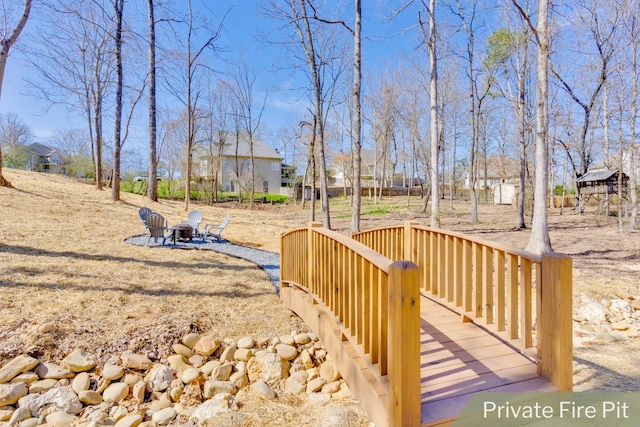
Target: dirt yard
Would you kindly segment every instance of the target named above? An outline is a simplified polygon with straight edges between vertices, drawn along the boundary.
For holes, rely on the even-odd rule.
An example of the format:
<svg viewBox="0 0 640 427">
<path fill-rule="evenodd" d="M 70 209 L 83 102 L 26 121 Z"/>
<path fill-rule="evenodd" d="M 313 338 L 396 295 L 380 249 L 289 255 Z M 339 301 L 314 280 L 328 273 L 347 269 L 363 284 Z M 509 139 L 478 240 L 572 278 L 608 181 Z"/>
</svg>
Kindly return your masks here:
<svg viewBox="0 0 640 427">
<path fill-rule="evenodd" d="M 222 338 L 277 336 L 308 328 L 282 307 L 265 273 L 251 263 L 208 251 L 171 250 L 127 245 L 123 239 L 143 232 L 136 210 L 143 205 L 163 214 L 171 225 L 186 219 L 183 202 L 167 201 L 152 203 L 140 196 L 123 193 L 121 202 L 110 202 L 110 189 L 102 190 L 61 177 L 3 169 L 14 188 L 0 188 L 0 364 L 24 351 L 43 360 L 60 360 L 76 348 L 87 349 L 102 361 L 127 350 L 153 355 L 165 355 L 176 341 L 188 332 L 215 333 Z M 640 298 L 640 232 L 619 232 L 616 217 L 607 218 L 591 210 L 580 216 L 571 210 L 562 215 L 554 208 L 549 215 L 553 248 L 574 258 L 574 302 L 583 294 L 602 300 L 622 293 Z M 234 204 L 204 206 L 192 204 L 204 213 L 203 223 L 218 221 L 229 213 L 233 217 L 223 236 L 232 242 L 272 251 L 279 250 L 279 234 L 286 230 L 305 225 L 310 214 L 296 205 L 258 205 L 254 212 Z M 640 368 L 629 355 L 640 350 L 640 338 L 593 346 L 574 346 L 575 391 L 640 391 Z M 468 203 L 442 201 L 442 227 L 525 248 L 529 231 L 513 231 L 514 208 L 506 206 L 480 205 L 480 225 L 471 226 Z M 421 200 L 414 198 L 408 208 L 406 198 L 385 199 L 379 204 L 383 207 L 363 216 L 362 229 L 414 220 L 428 225 L 428 215 L 420 212 Z M 300 415 L 317 421 L 316 408 L 296 401 L 255 405 L 256 425 L 297 426 Z M 347 233 L 349 205 L 336 200 L 332 228 Z M 368 425 L 368 420 L 355 401 L 348 404 L 356 415 L 353 426 Z"/>
</svg>

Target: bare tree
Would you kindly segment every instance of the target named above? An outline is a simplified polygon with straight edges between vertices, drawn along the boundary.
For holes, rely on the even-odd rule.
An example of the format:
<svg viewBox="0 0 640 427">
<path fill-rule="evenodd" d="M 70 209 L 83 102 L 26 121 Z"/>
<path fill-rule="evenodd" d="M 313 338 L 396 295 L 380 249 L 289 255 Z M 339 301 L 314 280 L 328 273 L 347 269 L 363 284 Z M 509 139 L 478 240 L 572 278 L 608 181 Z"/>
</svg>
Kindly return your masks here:
<svg viewBox="0 0 640 427">
<path fill-rule="evenodd" d="M 11 48 L 15 43 L 26 24 L 31 10 L 31 0 L 25 0 L 22 13 L 16 25 L 11 29 L 6 26 L 6 16 L 3 20 L 2 34 L 0 34 L 0 98 L 1 100 L 2 85 L 7 59 Z M 2 165 L 3 161 L 1 147 L 0 150 L 0 186 L 11 186 L 10 182 L 5 179 L 2 174 Z"/>
<path fill-rule="evenodd" d="M 193 161 L 193 148 L 196 143 L 198 114 L 198 104 L 203 94 L 202 71 L 209 69 L 202 60 L 202 55 L 208 50 L 215 50 L 215 43 L 220 37 L 222 22 L 212 31 L 207 35 L 201 43 L 197 43 L 197 37 L 200 29 L 197 25 L 191 0 L 187 1 L 187 15 L 182 24 L 186 25 L 185 44 L 186 56 L 178 53 L 179 59 L 175 62 L 186 66 L 175 71 L 174 80 L 167 83 L 168 88 L 179 101 L 183 103 L 186 109 L 187 126 L 186 145 L 186 159 L 182 177 L 185 184 L 184 209 L 189 210 Z M 176 37 L 183 37 L 176 34 Z"/>
<path fill-rule="evenodd" d="M 240 61 L 232 72 L 235 83 L 233 86 L 233 92 L 239 108 L 241 127 L 243 132 L 246 136 L 249 144 L 250 166 L 249 203 L 250 209 L 254 209 L 255 191 L 255 170 L 254 143 L 261 121 L 267 100 L 266 91 L 262 100 L 257 103 L 255 102 L 257 74 L 248 66 L 245 56 Z"/>
<path fill-rule="evenodd" d="M 548 183 L 548 84 L 550 41 L 548 20 L 549 10 L 549 0 L 538 0 L 537 19 L 535 29 L 531 23 L 529 15 L 516 0 L 511 0 L 530 26 L 534 34 L 537 45 L 536 90 L 536 142 L 534 198 L 532 229 L 529 241 L 526 249 L 537 254 L 552 252 L 548 228 L 547 209 Z"/>
<path fill-rule="evenodd" d="M 122 45 L 124 2 L 124 0 L 113 0 L 115 27 L 114 39 L 115 43 L 116 79 L 115 109 L 114 132 L 114 147 L 112 185 L 111 199 L 117 202 L 120 198 L 120 176 L 122 140 L 122 114 L 123 102 L 122 98 L 124 85 L 123 80 Z"/>
<path fill-rule="evenodd" d="M 362 128 L 361 84 L 362 78 L 361 29 L 362 14 L 361 9 L 361 0 L 355 0 L 354 8 L 355 16 L 355 21 L 353 33 L 353 53 L 354 57 L 352 103 L 352 120 L 353 132 L 352 136 L 353 146 L 353 172 L 352 191 L 353 197 L 352 216 L 350 228 L 351 232 L 356 232 L 360 231 L 361 202 L 362 138 Z"/>
<path fill-rule="evenodd" d="M 616 39 L 618 30 L 619 14 L 617 8 L 605 8 L 596 1 L 582 0 L 577 3 L 581 23 L 587 27 L 596 51 L 597 59 L 595 69 L 596 74 L 595 79 L 585 79 L 581 73 L 581 79 L 572 85 L 564 75 L 563 77 L 552 62 L 550 69 L 552 74 L 559 81 L 560 86 L 582 111 L 583 119 L 577 148 L 579 164 L 574 163 L 574 156 L 570 156 L 575 176 L 579 177 L 586 173 L 593 160 L 591 145 L 588 136 L 592 126 L 593 115 L 596 110 L 598 99 L 604 87 L 609 74 L 609 66 L 616 52 Z M 592 88 L 584 89 L 585 82 L 593 82 Z M 570 149 L 567 143 L 561 141 L 566 150 Z M 581 96 L 580 89 L 587 93 Z"/>
<path fill-rule="evenodd" d="M 500 72 L 496 72 L 496 85 L 502 94 L 510 103 L 516 114 L 518 125 L 518 140 L 520 165 L 519 170 L 519 187 L 515 229 L 526 229 L 525 216 L 525 199 L 527 156 L 527 96 L 528 90 L 527 85 L 531 64 L 529 50 L 529 44 L 531 40 L 531 31 L 525 22 L 522 29 L 514 31 L 507 28 L 502 28 L 494 32 L 488 39 L 489 50 L 485 65 L 490 68 L 500 69 Z M 528 4 L 525 4 L 525 12 L 529 12 Z M 513 68 L 515 73 L 510 72 Z"/>
<path fill-rule="evenodd" d="M 631 2 L 631 7 L 625 11 L 624 22 L 625 31 L 629 39 L 629 51 L 628 60 L 630 61 L 631 89 L 631 99 L 629 125 L 629 132 L 630 146 L 628 158 L 629 184 L 628 192 L 631 200 L 631 211 L 630 220 L 628 227 L 633 230 L 637 227 L 638 217 L 638 203 L 637 184 L 638 146 L 636 140 L 637 134 L 636 127 L 636 123 L 638 115 L 638 105 L 637 101 L 639 92 L 638 87 L 638 78 L 640 70 L 639 58 L 640 50 L 640 22 L 638 18 L 638 14 L 640 7 L 639 2 Z"/>
<path fill-rule="evenodd" d="M 103 119 L 112 78 L 113 46 L 112 28 L 106 24 L 110 19 L 105 9 L 92 0 L 88 0 L 75 3 L 60 1 L 46 3 L 46 12 L 57 17 L 55 28 L 41 28 L 37 35 L 41 41 L 29 54 L 29 60 L 40 77 L 39 81 L 28 80 L 34 95 L 52 104 L 61 104 L 80 111 L 86 120 L 88 133 L 90 138 L 95 175 L 96 188 L 101 190 L 103 183 Z"/>
<path fill-rule="evenodd" d="M 157 180 L 157 137 L 156 82 L 156 25 L 154 9 L 154 0 L 147 0 L 148 14 L 148 74 L 149 78 L 148 99 L 149 142 L 148 144 L 149 154 L 149 161 L 148 174 L 149 178 L 148 197 L 151 201 L 158 201 Z"/>
<path fill-rule="evenodd" d="M 428 14 L 428 31 L 420 13 L 418 17 L 425 41 L 429 51 L 430 75 L 430 114 L 431 168 L 431 219 L 430 223 L 431 227 L 440 227 L 439 200 L 439 193 L 438 189 L 439 181 L 438 162 L 439 146 L 439 123 L 440 119 L 438 109 L 438 79 L 437 56 L 437 40 L 435 10 L 435 0 L 430 0 L 428 6 L 426 0 L 421 1 Z"/>
<path fill-rule="evenodd" d="M 0 114 L 0 149 L 4 149 L 4 159 L 3 161 L 7 163 L 8 167 L 17 168 L 24 168 L 27 162 L 28 154 L 25 146 L 29 144 L 33 141 L 33 134 L 30 127 L 26 124 L 14 113 L 7 113 L 5 114 Z"/>
</svg>

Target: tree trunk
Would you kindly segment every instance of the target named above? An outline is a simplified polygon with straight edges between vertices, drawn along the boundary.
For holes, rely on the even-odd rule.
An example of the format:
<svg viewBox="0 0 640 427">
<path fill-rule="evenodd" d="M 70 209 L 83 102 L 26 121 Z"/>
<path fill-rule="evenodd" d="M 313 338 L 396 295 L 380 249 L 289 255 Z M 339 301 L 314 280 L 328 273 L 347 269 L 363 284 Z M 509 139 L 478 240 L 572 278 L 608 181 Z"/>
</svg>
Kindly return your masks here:
<svg viewBox="0 0 640 427">
<path fill-rule="evenodd" d="M 114 126 L 114 151 L 112 177 L 112 188 L 111 197 L 112 201 L 116 201 L 120 200 L 120 177 L 122 140 L 121 136 L 122 114 L 123 76 L 122 53 L 122 25 L 124 0 L 115 0 L 114 3 L 116 26 L 116 30 L 114 35 L 115 39 L 116 77 L 115 121 Z"/>
<path fill-rule="evenodd" d="M 428 45 L 429 49 L 430 69 L 430 128 L 431 150 L 431 197 L 432 201 L 431 210 L 431 218 L 430 223 L 431 227 L 440 228 L 439 197 L 438 185 L 439 183 L 438 162 L 439 138 L 438 123 L 439 125 L 437 82 L 438 84 L 437 66 L 436 41 L 435 0 L 430 0 L 429 12 L 429 41 Z"/>
<path fill-rule="evenodd" d="M 2 85 L 6 64 L 10 48 L 16 42 L 28 19 L 31 7 L 31 0 L 25 0 L 22 14 L 14 29 L 8 34 L 10 34 L 8 38 L 0 40 L 0 98 L 1 100 Z M 2 153 L 0 147 L 0 186 L 12 187 L 11 186 L 10 182 L 5 179 L 2 174 Z"/>
<path fill-rule="evenodd" d="M 361 0 L 355 0 L 354 52 L 354 77 L 352 97 L 353 111 L 352 123 L 353 127 L 353 170 L 352 193 L 352 216 L 350 228 L 350 232 L 360 232 L 361 200 L 361 152 L 362 148 L 361 129 L 362 110 L 361 103 L 361 4 Z"/>
<path fill-rule="evenodd" d="M 515 227 L 517 229 L 526 229 L 525 216 L 525 202 L 526 180 L 526 165 L 527 161 L 526 152 L 526 126 L 525 122 L 526 96 L 526 63 L 528 55 L 526 48 L 527 44 L 525 44 L 525 51 L 523 55 L 523 64 L 518 76 L 518 91 L 517 110 L 518 122 L 519 156 L 520 165 L 519 180 L 520 191 L 518 193 L 518 202 Z"/>
<path fill-rule="evenodd" d="M 548 67 L 549 53 L 548 8 L 549 0 L 540 0 L 538 3 L 537 24 L 536 28 L 538 35 L 537 70 L 536 85 L 536 164 L 532 229 L 529 242 L 526 250 L 539 254 L 547 253 L 552 251 L 548 230 L 547 213 L 548 169 L 548 142 L 547 138 L 548 126 Z"/>
<path fill-rule="evenodd" d="M 149 180 L 148 199 L 157 203 L 158 198 L 157 187 L 157 123 L 156 100 L 156 65 L 155 52 L 156 48 L 155 29 L 154 4 L 154 0 L 147 0 L 148 10 L 148 35 L 149 39 L 148 60 L 149 86 L 149 91 L 148 95 L 149 99 L 148 113 L 149 119 L 149 174 L 148 172 Z"/>
</svg>

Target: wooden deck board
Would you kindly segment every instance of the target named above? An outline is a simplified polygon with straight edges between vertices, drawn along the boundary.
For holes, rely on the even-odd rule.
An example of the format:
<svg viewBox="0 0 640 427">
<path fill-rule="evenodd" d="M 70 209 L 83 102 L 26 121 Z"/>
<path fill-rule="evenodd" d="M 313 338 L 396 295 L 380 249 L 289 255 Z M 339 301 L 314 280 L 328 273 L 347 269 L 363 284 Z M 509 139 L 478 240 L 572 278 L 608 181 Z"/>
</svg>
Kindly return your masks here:
<svg viewBox="0 0 640 427">
<path fill-rule="evenodd" d="M 553 391 L 557 389 L 546 380 L 538 376 L 536 364 L 516 350 L 474 323 L 463 323 L 460 316 L 432 300 L 423 296 L 421 300 L 422 321 L 421 326 L 421 424 L 426 425 L 436 425 L 456 417 L 474 393 L 482 391 Z"/>
</svg>

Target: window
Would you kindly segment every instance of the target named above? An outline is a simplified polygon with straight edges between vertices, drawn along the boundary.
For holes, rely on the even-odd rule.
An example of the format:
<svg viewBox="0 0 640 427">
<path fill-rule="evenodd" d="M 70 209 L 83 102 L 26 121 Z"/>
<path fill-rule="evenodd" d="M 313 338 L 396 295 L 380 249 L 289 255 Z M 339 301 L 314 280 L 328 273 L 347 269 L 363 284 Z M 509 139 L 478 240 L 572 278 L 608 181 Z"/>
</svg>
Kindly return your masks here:
<svg viewBox="0 0 640 427">
<path fill-rule="evenodd" d="M 281 167 L 280 163 L 278 162 L 272 162 L 271 165 L 271 170 L 274 171 L 279 171 Z"/>
<path fill-rule="evenodd" d="M 263 181 L 263 191 L 264 193 L 268 193 L 269 191 L 269 182 L 270 181 L 267 180 Z"/>
<path fill-rule="evenodd" d="M 229 160 L 228 158 L 224 158 L 223 163 L 223 171 L 225 172 L 229 172 L 230 169 Z"/>
</svg>

